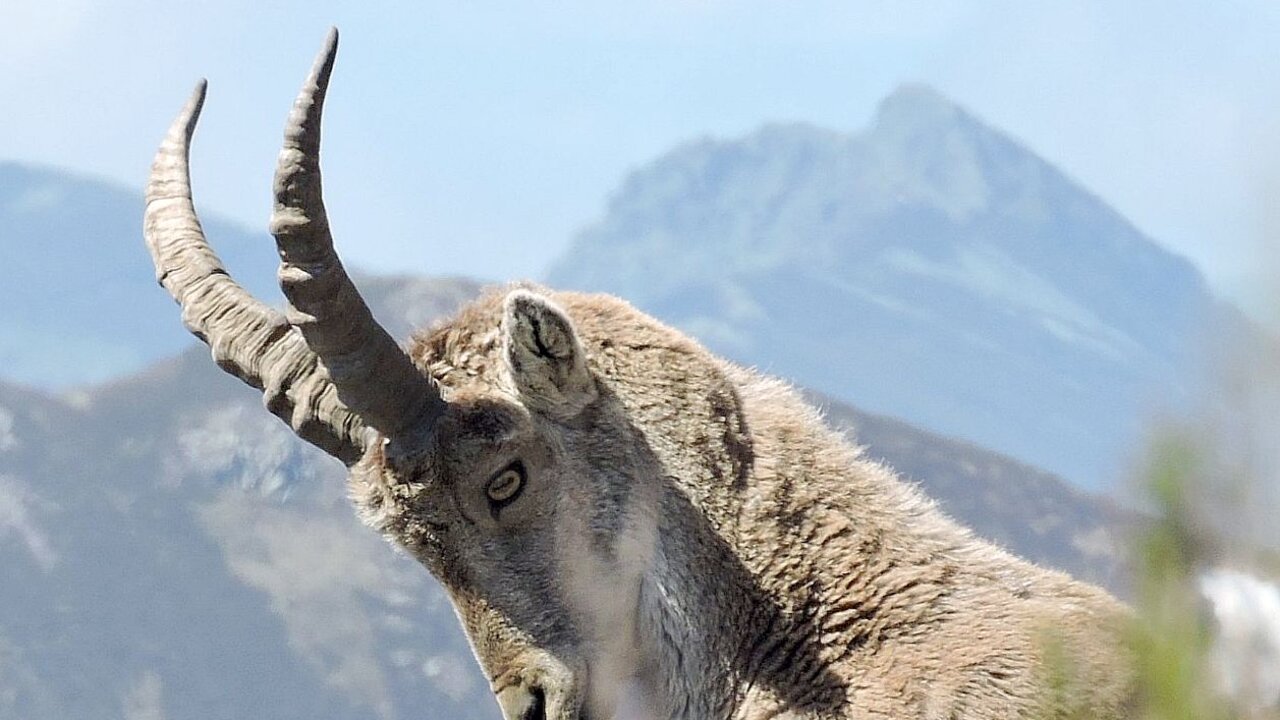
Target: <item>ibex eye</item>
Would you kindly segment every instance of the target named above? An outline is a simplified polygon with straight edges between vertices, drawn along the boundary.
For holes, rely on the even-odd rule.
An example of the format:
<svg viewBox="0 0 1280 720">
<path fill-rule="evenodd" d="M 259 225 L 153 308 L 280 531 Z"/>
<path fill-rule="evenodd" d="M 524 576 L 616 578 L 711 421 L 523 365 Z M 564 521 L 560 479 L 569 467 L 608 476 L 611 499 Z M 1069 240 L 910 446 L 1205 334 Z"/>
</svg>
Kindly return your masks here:
<svg viewBox="0 0 1280 720">
<path fill-rule="evenodd" d="M 486 487 L 486 495 L 490 501 L 500 508 L 516 499 L 522 490 L 525 482 L 525 471 L 523 465 L 517 461 L 490 479 Z"/>
</svg>

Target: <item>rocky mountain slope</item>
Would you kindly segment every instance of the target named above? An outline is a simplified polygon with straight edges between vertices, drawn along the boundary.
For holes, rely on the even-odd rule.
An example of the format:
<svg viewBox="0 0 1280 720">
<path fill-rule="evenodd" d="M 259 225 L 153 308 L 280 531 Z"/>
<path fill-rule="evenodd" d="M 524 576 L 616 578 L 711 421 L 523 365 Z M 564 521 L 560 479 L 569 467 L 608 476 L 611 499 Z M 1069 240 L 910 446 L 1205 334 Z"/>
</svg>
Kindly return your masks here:
<svg viewBox="0 0 1280 720">
<path fill-rule="evenodd" d="M 694 333 L 716 350 L 811 386 L 827 417 L 938 500 L 956 518 L 1017 553 L 1125 592 L 1124 541 L 1136 518 L 1050 474 L 973 444 L 975 439 L 1092 484 L 1108 474 L 1156 395 L 1176 404 L 1190 393 L 1196 328 L 1205 317 L 1224 318 L 1192 268 L 1166 253 L 1042 161 L 927 90 L 909 87 L 887 101 L 874 128 L 854 137 L 803 126 L 774 126 L 741 141 L 694 143 L 637 172 L 620 190 L 604 220 L 584 232 L 551 274 L 554 284 L 615 291 Z M 297 440 L 261 407 L 257 394 L 217 370 L 201 348 L 155 363 L 192 345 L 167 297 L 155 287 L 140 236 L 138 195 L 53 171 L 0 163 L 0 483 L 0 719 L 375 718 L 497 718 L 496 709 L 444 595 L 426 573 L 357 523 L 345 497 L 338 464 Z M 480 290 L 468 280 L 360 277 L 358 281 L 382 322 L 398 337 L 450 311 Z M 213 222 L 206 225 L 235 275 L 261 297 L 276 298 L 271 240 Z M 933 434 L 878 413 L 896 414 L 942 431 Z"/>
<path fill-rule="evenodd" d="M 498 718 L 497 710 L 445 597 L 428 574 L 357 522 L 343 491 L 341 465 L 295 439 L 284 425 L 263 411 L 256 393 L 216 369 L 201 347 L 142 372 L 62 399 L 0 383 L 0 636 L 0 719 L 12 720 L 290 718 L 413 717 Z M 1111 584 L 1122 578 L 1120 543 L 1129 519 L 1099 499 L 1074 491 L 1062 481 L 1000 456 L 817 397 L 832 422 L 855 431 L 870 453 L 902 469 L 964 523 L 1035 560 Z M 379 318 L 397 334 L 449 311 L 479 289 L 467 281 L 361 278 L 360 283 Z"/>
<path fill-rule="evenodd" d="M 1201 327 L 1249 335 L 1238 315 L 1213 301 L 1194 267 L 1162 250 L 1096 198 L 1023 147 L 926 88 L 909 85 L 886 100 L 871 128 L 854 136 L 803 125 L 773 125 L 741 140 L 691 142 L 637 171 L 618 189 L 603 218 L 583 231 L 549 274 L 553 285 L 614 292 L 696 335 L 719 352 L 884 414 L 1007 453 L 1091 488 L 1110 487 L 1149 417 L 1158 409 L 1181 408 L 1195 393 Z M 51 169 L 0 163 L 0 370 L 0 378 L 54 390 L 101 381 L 143 368 L 186 343 L 168 300 L 155 290 L 140 233 L 139 194 Z M 263 298 L 276 298 L 272 241 L 212 219 L 207 228 L 235 276 Z"/>
<path fill-rule="evenodd" d="M 549 272 L 552 285 L 616 293 L 700 337 L 715 350 L 866 408 L 1009 454 L 1093 488 L 1110 486 L 1153 411 L 1181 408 L 1194 394 L 1202 328 L 1242 325 L 1238 314 L 1217 304 L 1190 263 L 1162 249 L 1096 197 L 1018 143 L 924 86 L 905 86 L 884 101 L 870 129 L 851 135 L 799 124 L 770 126 L 739 140 L 702 140 L 677 149 L 634 172 L 616 191 L 602 219 L 583 231 Z"/>
<path fill-rule="evenodd" d="M 173 303 L 154 287 L 154 271 L 141 240 L 142 199 L 139 192 L 59 170 L 0 161 L 0 318 L 0 378 L 30 386 L 57 388 L 102 381 L 138 370 L 187 346 L 190 338 L 178 323 L 171 322 Z M 252 234 L 231 224 L 208 217 L 205 228 L 217 241 L 218 251 L 239 280 L 261 297 L 275 298 L 275 249 L 269 237 Z"/>
</svg>

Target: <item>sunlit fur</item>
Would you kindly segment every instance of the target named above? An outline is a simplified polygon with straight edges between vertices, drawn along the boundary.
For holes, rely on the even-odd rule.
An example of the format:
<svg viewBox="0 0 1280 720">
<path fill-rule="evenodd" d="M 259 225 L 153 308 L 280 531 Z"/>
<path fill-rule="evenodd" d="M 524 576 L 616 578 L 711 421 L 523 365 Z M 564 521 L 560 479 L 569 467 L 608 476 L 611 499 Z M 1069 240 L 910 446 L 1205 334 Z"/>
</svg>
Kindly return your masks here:
<svg viewBox="0 0 1280 720">
<path fill-rule="evenodd" d="M 519 288 L 490 294 L 462 310 L 454 319 L 416 337 L 410 353 L 419 367 L 437 381 L 450 406 L 427 437 L 373 444 L 351 473 L 351 489 L 364 518 L 426 565 L 451 595 L 481 663 L 507 708 L 530 702 L 529 687 L 544 692 L 548 718 L 943 718 L 1118 717 L 1128 701 L 1129 680 L 1118 641 L 1126 610 L 1096 588 L 1026 563 L 978 539 L 946 518 L 921 494 L 849 445 L 786 385 L 714 357 L 690 339 L 611 297 Z M 525 488 L 515 502 L 495 513 L 484 494 L 486 480 L 518 459 L 528 474 Z"/>
</svg>

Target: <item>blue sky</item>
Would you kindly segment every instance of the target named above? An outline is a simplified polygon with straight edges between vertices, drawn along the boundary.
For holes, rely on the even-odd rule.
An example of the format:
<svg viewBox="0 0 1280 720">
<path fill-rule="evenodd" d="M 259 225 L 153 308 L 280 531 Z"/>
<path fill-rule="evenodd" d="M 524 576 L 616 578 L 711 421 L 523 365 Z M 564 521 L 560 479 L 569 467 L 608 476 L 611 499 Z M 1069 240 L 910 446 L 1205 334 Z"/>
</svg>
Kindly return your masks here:
<svg viewBox="0 0 1280 720">
<path fill-rule="evenodd" d="M 197 78 L 207 76 L 212 84 L 194 155 L 197 198 L 203 207 L 261 229 L 269 212 L 271 174 L 285 113 L 329 24 L 338 25 L 344 36 L 326 121 L 326 190 L 341 252 L 352 264 L 376 270 L 464 274 L 494 279 L 539 276 L 576 230 L 596 217 L 624 174 L 679 143 L 704 136 L 735 137 L 770 121 L 802 120 L 849 132 L 865 126 L 880 99 L 903 81 L 925 81 L 1072 174 L 1165 245 L 1195 260 L 1219 291 L 1261 307 L 1263 280 L 1280 274 L 1267 249 L 1276 244 L 1268 196 L 1280 195 L 1280 4 L 1272 0 L 1048 3 L 896 0 L 879 2 L 634 2 L 421 3 L 302 1 L 1 0 L 0 10 L 0 158 L 53 164 L 141 187 L 156 142 Z"/>
</svg>

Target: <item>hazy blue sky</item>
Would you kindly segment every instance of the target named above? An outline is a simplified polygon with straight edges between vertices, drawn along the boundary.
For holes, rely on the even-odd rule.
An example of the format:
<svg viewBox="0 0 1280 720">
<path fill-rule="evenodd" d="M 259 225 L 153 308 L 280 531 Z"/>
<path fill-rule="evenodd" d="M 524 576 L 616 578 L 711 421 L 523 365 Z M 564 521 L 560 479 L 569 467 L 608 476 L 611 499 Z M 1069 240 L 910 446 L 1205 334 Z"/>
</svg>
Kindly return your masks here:
<svg viewBox="0 0 1280 720">
<path fill-rule="evenodd" d="M 271 174 L 285 112 L 329 24 L 340 26 L 343 45 L 326 121 L 326 189 L 341 251 L 354 264 L 374 269 L 467 274 L 496 279 L 539 275 L 576 229 L 595 218 L 624 173 L 681 142 L 702 136 L 737 137 L 768 121 L 802 120 L 851 132 L 867 123 L 879 99 L 902 81 L 923 80 L 1024 142 L 1086 184 L 1160 241 L 1197 261 L 1220 290 L 1237 296 L 1280 267 L 1257 258 L 1267 244 L 1266 194 L 1280 194 L 1280 10 L 1276 0 L 1042 3 L 887 0 L 880 2 L 682 2 L 410 3 L 325 1 L 0 0 L 0 157 L 59 165 L 141 186 L 156 142 L 197 78 L 207 75 L 212 88 L 195 151 L 195 187 L 202 207 L 262 228 L 269 210 Z"/>
</svg>

